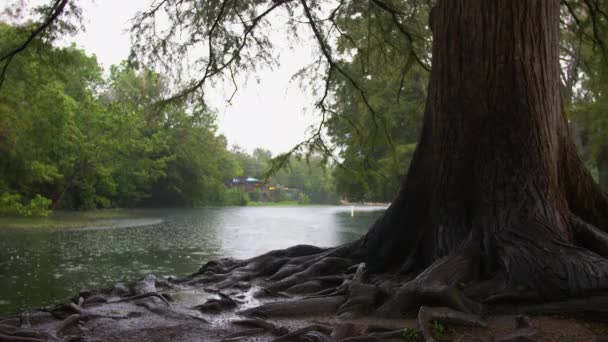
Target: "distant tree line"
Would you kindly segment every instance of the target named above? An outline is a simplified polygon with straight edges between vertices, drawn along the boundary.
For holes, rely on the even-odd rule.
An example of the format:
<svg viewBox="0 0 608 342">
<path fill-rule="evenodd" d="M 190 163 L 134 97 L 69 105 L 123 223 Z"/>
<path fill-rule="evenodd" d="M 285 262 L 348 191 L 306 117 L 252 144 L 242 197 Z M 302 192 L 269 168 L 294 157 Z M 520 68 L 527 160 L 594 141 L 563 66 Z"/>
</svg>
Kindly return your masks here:
<svg viewBox="0 0 608 342">
<path fill-rule="evenodd" d="M 111 67 L 108 74 L 104 72 L 94 57 L 75 47 L 57 47 L 38 38 L 29 48 L 15 57 L 7 71 L 0 96 L 0 214 L 45 215 L 52 209 L 88 209 L 118 207 L 193 206 L 242 204 L 226 186 L 231 179 L 238 176 L 263 177 L 272 156 L 269 151 L 257 150 L 251 155 L 238 148 L 229 151 L 225 137 L 217 133 L 216 118 L 212 111 L 192 105 L 187 99 L 159 106 L 170 85 L 162 76 L 149 70 L 134 68 L 125 62 Z M 329 169 L 295 160 L 290 169 L 278 172 L 271 181 L 302 189 L 313 203 L 333 203 L 337 201 Z M 0 24 L 0 52 L 24 39 L 28 28 Z"/>
</svg>

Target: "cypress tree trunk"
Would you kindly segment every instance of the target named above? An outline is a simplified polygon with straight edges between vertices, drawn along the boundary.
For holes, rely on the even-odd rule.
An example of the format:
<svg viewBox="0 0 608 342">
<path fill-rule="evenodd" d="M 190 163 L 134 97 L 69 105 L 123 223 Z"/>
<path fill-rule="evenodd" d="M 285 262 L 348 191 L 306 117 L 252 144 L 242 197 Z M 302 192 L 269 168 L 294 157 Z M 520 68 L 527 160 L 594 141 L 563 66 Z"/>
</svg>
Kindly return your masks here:
<svg viewBox="0 0 608 342">
<path fill-rule="evenodd" d="M 373 313 L 383 316 L 398 316 L 417 311 L 421 329 L 427 341 L 432 341 L 428 322 L 437 319 L 483 325 L 476 316 L 485 304 L 503 300 L 529 300 L 553 303 L 517 311 L 586 312 L 608 320 L 605 309 L 608 297 L 572 302 L 571 297 L 596 295 L 608 289 L 608 200 L 585 168 L 571 136 L 561 103 L 559 72 L 559 0 L 439 0 L 431 15 L 430 26 L 433 32 L 433 62 L 422 134 L 407 176 L 391 205 L 362 238 L 352 243 L 328 250 L 304 245 L 271 252 L 246 261 L 221 260 L 209 263 L 186 281 L 219 281 L 218 288 L 229 287 L 243 280 L 264 276 L 269 283 L 262 295 L 286 293 L 313 293 L 312 298 L 282 303 L 272 303 L 246 310 L 251 315 L 280 315 L 298 310 L 331 312 L 349 316 Z M 318 296 L 332 298 L 326 302 L 319 302 Z M 424 305 L 450 307 L 431 309 Z M 338 287 L 330 282 L 343 281 Z"/>
<path fill-rule="evenodd" d="M 583 294 L 608 287 L 608 234 L 608 202 L 583 165 L 570 136 L 560 99 L 559 60 L 559 28 L 560 0 L 441 0 L 432 11 L 430 20 L 433 33 L 433 62 L 422 136 L 406 180 L 390 207 L 357 246 L 361 254 L 376 271 L 399 270 L 415 274 L 448 256 L 463 255 L 462 249 L 475 250 L 467 265 L 473 269 L 473 278 L 488 280 L 490 285 L 475 288 L 471 293 L 488 296 L 516 291 L 544 299 L 554 299 Z"/>
<path fill-rule="evenodd" d="M 600 151 L 596 160 L 599 176 L 599 185 L 603 191 L 608 191 L 608 145 L 604 145 L 600 147 Z"/>
</svg>

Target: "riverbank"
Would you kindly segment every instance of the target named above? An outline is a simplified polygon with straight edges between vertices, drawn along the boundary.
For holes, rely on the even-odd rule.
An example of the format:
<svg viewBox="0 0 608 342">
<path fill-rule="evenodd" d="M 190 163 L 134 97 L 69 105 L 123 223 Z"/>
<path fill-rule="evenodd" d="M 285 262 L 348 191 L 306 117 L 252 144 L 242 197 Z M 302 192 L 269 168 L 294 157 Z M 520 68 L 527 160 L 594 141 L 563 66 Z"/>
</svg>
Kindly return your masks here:
<svg viewBox="0 0 608 342">
<path fill-rule="evenodd" d="M 110 223 L 112 220 L 133 217 L 137 217 L 136 213 L 144 212 L 142 210 L 117 208 L 115 209 L 102 209 L 86 211 L 55 211 L 45 217 L 2 216 L 0 216 L 0 229 L 5 228 L 76 228 L 90 225 L 92 223 Z"/>
<path fill-rule="evenodd" d="M 57 337 L 64 341 L 130 341 L 134 342 L 247 341 L 314 341 L 321 342 L 344 341 L 400 341 L 413 342 L 422 341 L 418 319 L 410 315 L 396 319 L 377 318 L 370 314 L 357 317 L 338 315 L 339 310 L 348 298 L 346 294 L 307 297 L 295 291 L 274 292 L 267 290 L 265 282 L 261 278 L 227 284 L 230 278 L 215 272 L 231 264 L 227 259 L 216 263 L 209 263 L 203 271 L 185 278 L 159 278 L 149 275 L 132 284 L 117 284 L 107 289 L 82 291 L 67 303 L 17 316 L 0 318 L 0 339 L 10 341 L 42 342 Z M 574 318 L 542 315 L 527 317 L 501 314 L 489 316 L 480 321 L 482 326 L 460 326 L 440 321 L 433 321 L 428 329 L 435 340 L 479 342 L 496 341 L 602 341 L 608 334 L 608 327 L 604 324 Z M 18 340 L 26 335 L 28 339 Z"/>
<path fill-rule="evenodd" d="M 369 206 L 388 207 L 390 204 L 390 202 L 350 202 L 345 200 L 341 200 L 339 205 L 352 206 Z"/>
<path fill-rule="evenodd" d="M 106 226 L 112 226 L 116 220 L 143 217 L 148 216 L 158 209 L 150 208 L 137 208 L 133 209 L 121 208 L 113 208 L 111 209 L 100 209 L 84 211 L 70 210 L 60 210 L 52 212 L 49 216 L 41 217 L 5 216 L 0 216 L 0 229 L 5 228 L 73 228 L 86 227 L 92 224 Z M 263 208 L 264 207 L 335 207 L 335 204 L 301 203 L 297 201 L 262 202 L 251 201 L 243 206 L 212 206 L 193 208 L 174 208 L 180 210 L 214 208 L 255 207 Z M 376 207 L 380 208 L 389 206 L 387 203 L 375 203 L 371 202 L 361 203 L 347 203 L 345 202 L 338 205 L 350 208 L 353 207 Z"/>
<path fill-rule="evenodd" d="M 298 206 L 332 206 L 332 204 L 327 204 L 307 203 L 303 203 L 296 201 L 289 201 L 267 202 L 263 202 L 249 201 L 246 206 L 251 207 L 272 207 L 291 206 L 289 207 Z"/>
</svg>

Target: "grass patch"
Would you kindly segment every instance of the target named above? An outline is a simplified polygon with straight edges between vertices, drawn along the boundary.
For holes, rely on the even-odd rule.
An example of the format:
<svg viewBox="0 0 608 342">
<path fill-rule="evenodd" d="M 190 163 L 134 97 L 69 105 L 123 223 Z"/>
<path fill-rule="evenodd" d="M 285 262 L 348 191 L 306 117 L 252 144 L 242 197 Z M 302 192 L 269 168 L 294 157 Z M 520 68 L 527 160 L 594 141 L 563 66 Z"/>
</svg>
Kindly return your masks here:
<svg viewBox="0 0 608 342">
<path fill-rule="evenodd" d="M 335 206 L 338 204 L 315 203 L 303 203 L 296 200 L 284 200 L 286 201 L 271 202 L 249 201 L 246 206 L 261 207 L 265 207 L 286 206 L 312 206 L 316 207 L 323 206 Z"/>
<path fill-rule="evenodd" d="M 104 210 L 80 211 L 57 211 L 46 217 L 28 217 L 10 216 L 0 217 L 0 229 L 5 228 L 75 228 L 89 226 L 94 223 L 98 224 L 115 219 L 134 217 L 133 211 L 122 209 L 102 209 Z"/>
<path fill-rule="evenodd" d="M 251 201 L 247 203 L 247 206 L 258 206 L 262 207 L 267 206 L 308 206 L 312 204 L 303 204 L 297 201 L 289 201 L 269 202 L 255 202 Z"/>
</svg>

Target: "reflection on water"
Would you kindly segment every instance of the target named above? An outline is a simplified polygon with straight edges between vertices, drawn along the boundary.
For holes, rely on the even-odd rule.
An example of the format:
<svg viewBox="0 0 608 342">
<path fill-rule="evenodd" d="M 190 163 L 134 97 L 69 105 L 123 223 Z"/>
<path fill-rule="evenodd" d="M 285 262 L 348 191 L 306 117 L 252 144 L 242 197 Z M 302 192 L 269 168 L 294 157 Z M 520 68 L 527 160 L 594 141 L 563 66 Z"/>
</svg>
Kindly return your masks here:
<svg viewBox="0 0 608 342">
<path fill-rule="evenodd" d="M 273 249 L 282 248 L 301 243 L 323 246 L 333 246 L 353 240 L 365 232 L 369 226 L 381 213 L 382 207 L 356 207 L 351 214 L 351 207 L 330 206 L 308 207 L 246 207 L 155 210 L 134 212 L 128 217 L 91 223 L 79 228 L 0 228 L 0 316 L 54 303 L 75 294 L 81 289 L 108 286 L 119 281 L 130 281 L 148 273 L 159 275 L 184 275 L 192 273 L 206 261 L 221 257 L 247 258 Z"/>
</svg>

